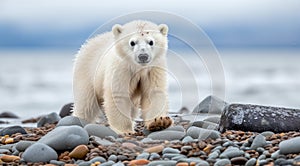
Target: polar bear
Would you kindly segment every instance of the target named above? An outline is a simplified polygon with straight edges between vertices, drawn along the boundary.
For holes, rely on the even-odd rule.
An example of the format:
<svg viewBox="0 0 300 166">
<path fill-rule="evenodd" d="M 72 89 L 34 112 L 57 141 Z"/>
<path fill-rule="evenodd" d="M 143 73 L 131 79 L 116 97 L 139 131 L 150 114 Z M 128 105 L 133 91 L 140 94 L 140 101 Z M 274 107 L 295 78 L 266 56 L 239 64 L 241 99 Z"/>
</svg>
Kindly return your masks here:
<svg viewBox="0 0 300 166">
<path fill-rule="evenodd" d="M 164 24 L 157 25 L 151 22 L 139 20 L 122 25 L 117 24 L 112 27 L 112 31 L 97 36 L 87 41 L 81 48 L 76 56 L 74 67 L 73 87 L 74 99 L 74 116 L 84 119 L 91 123 L 95 122 L 102 109 L 106 117 L 111 128 L 119 134 L 125 133 L 134 134 L 134 119 L 140 116 L 144 121 L 146 128 L 151 131 L 161 130 L 168 127 L 172 124 L 172 120 L 167 116 L 168 110 L 167 81 L 167 76 L 166 53 L 168 46 L 168 27 Z"/>
</svg>

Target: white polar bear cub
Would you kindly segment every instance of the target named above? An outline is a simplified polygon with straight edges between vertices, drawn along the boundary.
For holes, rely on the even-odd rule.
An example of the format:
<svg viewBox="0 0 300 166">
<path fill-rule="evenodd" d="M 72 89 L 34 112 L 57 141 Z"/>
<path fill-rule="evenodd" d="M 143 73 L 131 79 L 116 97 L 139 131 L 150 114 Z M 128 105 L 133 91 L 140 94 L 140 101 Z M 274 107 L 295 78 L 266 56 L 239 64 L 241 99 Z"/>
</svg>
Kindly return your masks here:
<svg viewBox="0 0 300 166">
<path fill-rule="evenodd" d="M 78 53 L 75 60 L 73 84 L 74 100 L 74 115 L 90 122 L 94 122 L 100 114 L 103 109 L 106 117 L 111 128 L 118 133 L 134 133 L 134 120 L 140 113 L 147 129 L 154 131 L 163 129 L 168 127 L 172 124 L 172 120 L 167 116 L 168 110 L 166 57 L 166 53 L 168 46 L 167 33 L 168 35 L 168 28 L 166 24 L 157 25 L 148 21 L 132 21 L 122 26 L 118 24 L 112 27 L 112 32 L 101 34 L 87 41 L 82 47 Z"/>
</svg>

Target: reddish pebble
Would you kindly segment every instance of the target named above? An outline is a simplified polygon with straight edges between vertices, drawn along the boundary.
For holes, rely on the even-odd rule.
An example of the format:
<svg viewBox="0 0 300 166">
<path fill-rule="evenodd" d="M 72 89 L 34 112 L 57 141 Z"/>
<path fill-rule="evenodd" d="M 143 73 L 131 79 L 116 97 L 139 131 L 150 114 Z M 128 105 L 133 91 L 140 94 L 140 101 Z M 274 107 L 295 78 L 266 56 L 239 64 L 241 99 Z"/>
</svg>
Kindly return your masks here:
<svg viewBox="0 0 300 166">
<path fill-rule="evenodd" d="M 13 162 L 21 159 L 20 158 L 19 156 L 8 155 L 4 155 L 0 157 L 1 160 L 5 162 Z"/>
<path fill-rule="evenodd" d="M 74 150 L 70 152 L 69 157 L 73 158 L 80 159 L 84 158 L 89 151 L 88 147 L 85 145 L 81 145 L 77 146 L 77 147 L 73 149 Z"/>
<path fill-rule="evenodd" d="M 189 166 L 189 164 L 185 162 L 180 162 L 182 163 L 177 163 L 176 166 Z"/>
<path fill-rule="evenodd" d="M 164 147 L 163 145 L 159 145 L 145 149 L 146 152 L 151 153 L 158 153 L 163 152 L 161 151 L 165 148 Z"/>
<path fill-rule="evenodd" d="M 145 165 L 149 163 L 151 161 L 144 159 L 137 159 L 139 160 L 134 160 L 130 161 L 128 165 L 131 166 L 141 165 Z"/>
</svg>

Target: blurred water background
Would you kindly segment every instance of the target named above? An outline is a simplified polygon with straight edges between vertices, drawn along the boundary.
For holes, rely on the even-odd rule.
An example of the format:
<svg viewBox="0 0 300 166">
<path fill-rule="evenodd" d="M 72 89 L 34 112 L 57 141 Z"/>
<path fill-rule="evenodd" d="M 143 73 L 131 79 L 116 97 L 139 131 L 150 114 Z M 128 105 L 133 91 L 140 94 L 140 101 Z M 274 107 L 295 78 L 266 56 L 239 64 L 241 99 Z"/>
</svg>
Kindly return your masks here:
<svg viewBox="0 0 300 166">
<path fill-rule="evenodd" d="M 155 10 L 170 12 L 185 17 L 198 26 L 201 27 L 214 44 L 219 53 L 222 64 L 225 81 L 217 82 L 217 93 L 228 102 L 249 103 L 287 107 L 300 108 L 300 21 L 300 1 L 295 1 L 245 1 L 241 2 L 232 0 L 216 4 L 209 1 L 193 1 L 189 0 L 183 3 L 151 1 L 141 4 L 137 1 L 118 2 L 120 7 L 116 7 L 113 2 L 101 3 L 95 0 L 77 2 L 69 1 L 53 1 L 41 2 L 33 0 L 27 0 L 22 4 L 15 0 L 2 0 L 0 4 L 0 112 L 7 111 L 14 112 L 23 118 L 35 117 L 52 112 L 58 112 L 64 104 L 73 101 L 72 90 L 72 71 L 74 55 L 85 41 L 98 27 L 112 18 L 132 11 Z M 168 54 L 169 74 L 169 91 L 171 111 L 178 111 L 183 105 L 192 110 L 202 99 L 213 93 L 211 74 L 203 60 L 189 50 L 182 48 L 170 40 L 170 49 L 178 54 L 177 58 L 173 56 L 172 52 Z"/>
</svg>

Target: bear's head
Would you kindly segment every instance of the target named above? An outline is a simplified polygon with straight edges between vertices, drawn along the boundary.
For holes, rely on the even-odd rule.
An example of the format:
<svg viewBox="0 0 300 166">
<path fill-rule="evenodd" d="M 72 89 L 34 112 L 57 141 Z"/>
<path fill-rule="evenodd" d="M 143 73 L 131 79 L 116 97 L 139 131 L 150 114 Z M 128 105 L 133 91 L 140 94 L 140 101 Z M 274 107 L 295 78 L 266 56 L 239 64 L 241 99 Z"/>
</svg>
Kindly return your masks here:
<svg viewBox="0 0 300 166">
<path fill-rule="evenodd" d="M 163 24 L 157 25 L 151 22 L 147 21 L 134 21 L 126 24 L 122 26 L 118 24 L 114 25 L 112 29 L 113 34 L 115 39 L 115 47 L 118 55 L 128 60 L 133 61 L 137 64 L 144 66 L 150 64 L 160 57 L 165 56 L 166 51 L 168 46 L 167 33 L 168 35 L 168 29 L 167 25 Z"/>
</svg>

